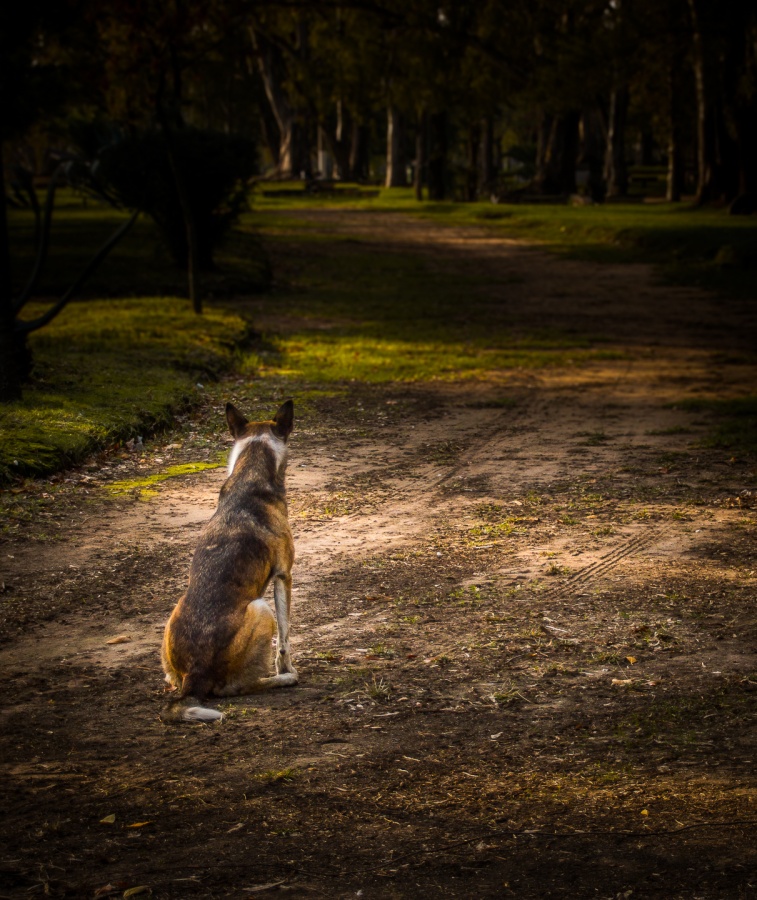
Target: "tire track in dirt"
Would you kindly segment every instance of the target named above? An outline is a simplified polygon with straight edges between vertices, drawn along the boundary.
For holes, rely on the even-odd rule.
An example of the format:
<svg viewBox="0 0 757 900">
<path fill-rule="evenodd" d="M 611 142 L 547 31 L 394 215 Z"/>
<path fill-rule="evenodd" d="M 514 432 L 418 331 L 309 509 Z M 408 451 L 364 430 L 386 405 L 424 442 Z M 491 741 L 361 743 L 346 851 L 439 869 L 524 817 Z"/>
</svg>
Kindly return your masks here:
<svg viewBox="0 0 757 900">
<path fill-rule="evenodd" d="M 601 555 L 600 558 L 565 578 L 560 584 L 539 593 L 542 600 L 551 600 L 565 594 L 572 589 L 586 585 L 605 575 L 617 567 L 628 558 L 653 545 L 665 534 L 665 529 L 659 527 L 647 529 L 643 534 L 632 537 Z"/>
</svg>

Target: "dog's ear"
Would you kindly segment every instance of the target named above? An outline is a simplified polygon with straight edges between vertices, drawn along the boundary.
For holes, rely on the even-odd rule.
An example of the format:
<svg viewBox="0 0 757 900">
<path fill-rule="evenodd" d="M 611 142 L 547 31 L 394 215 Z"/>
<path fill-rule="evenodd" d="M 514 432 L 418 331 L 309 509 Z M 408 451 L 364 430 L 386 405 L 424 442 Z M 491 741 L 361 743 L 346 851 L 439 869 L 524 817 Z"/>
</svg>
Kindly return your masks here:
<svg viewBox="0 0 757 900">
<path fill-rule="evenodd" d="M 272 429 L 275 435 L 286 442 L 293 429 L 293 401 L 290 399 L 283 403 L 275 415 Z"/>
<path fill-rule="evenodd" d="M 226 409 L 226 417 L 229 428 L 232 435 L 235 439 L 241 435 L 248 421 L 233 404 L 227 402 Z"/>
</svg>

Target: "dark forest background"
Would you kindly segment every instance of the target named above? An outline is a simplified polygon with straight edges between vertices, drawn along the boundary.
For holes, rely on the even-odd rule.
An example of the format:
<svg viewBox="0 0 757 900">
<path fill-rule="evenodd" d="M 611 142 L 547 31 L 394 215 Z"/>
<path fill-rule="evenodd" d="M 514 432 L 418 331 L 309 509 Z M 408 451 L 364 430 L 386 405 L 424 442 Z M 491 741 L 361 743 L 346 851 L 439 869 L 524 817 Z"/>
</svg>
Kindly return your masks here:
<svg viewBox="0 0 757 900">
<path fill-rule="evenodd" d="M 17 319 L 25 298 L 12 297 L 5 205 L 34 206 L 44 245 L 45 219 L 37 192 L 65 182 L 123 210 L 144 212 L 156 222 L 177 265 L 188 267 L 190 297 L 199 271 L 212 269 L 214 246 L 245 204 L 249 185 L 257 178 L 297 179 L 313 189 L 336 180 L 379 183 L 387 187 L 413 186 L 418 200 L 517 200 L 523 197 L 573 197 L 576 202 L 603 203 L 653 181 L 664 186 L 664 199 L 725 206 L 736 215 L 757 210 L 757 5 L 711 0 L 435 0 L 361 0 L 317 3 L 250 0 L 35 0 L 2 8 L 0 37 L 1 155 L 5 188 L 0 223 L 0 348 L 16 369 L 3 364 L 3 396 L 17 396 L 15 385 L 25 369 L 25 334 Z"/>
</svg>

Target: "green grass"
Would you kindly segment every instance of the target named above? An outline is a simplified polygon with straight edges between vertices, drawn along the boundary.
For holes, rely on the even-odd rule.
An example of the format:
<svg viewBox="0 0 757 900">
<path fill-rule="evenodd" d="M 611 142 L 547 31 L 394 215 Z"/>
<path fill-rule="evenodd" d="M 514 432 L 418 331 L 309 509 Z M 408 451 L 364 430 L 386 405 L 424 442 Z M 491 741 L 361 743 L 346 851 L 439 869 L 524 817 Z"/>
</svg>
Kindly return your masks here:
<svg viewBox="0 0 757 900">
<path fill-rule="evenodd" d="M 650 262 L 658 266 L 665 278 L 675 283 L 699 285 L 726 295 L 754 298 L 757 251 L 757 216 L 730 216 L 725 209 L 696 209 L 689 204 L 645 203 L 636 201 L 614 202 L 601 205 L 574 207 L 560 203 L 516 204 L 416 202 L 410 189 L 392 189 L 360 194 L 349 191 L 322 196 L 305 194 L 301 186 L 292 183 L 291 190 L 271 196 L 256 195 L 255 209 L 269 213 L 308 208 L 314 205 L 338 208 L 346 206 L 376 211 L 403 212 L 451 225 L 474 225 L 488 228 L 503 236 L 540 242 L 550 250 L 576 258 L 608 263 Z"/>
<path fill-rule="evenodd" d="M 703 443 L 707 446 L 757 454 L 757 394 L 745 397 L 725 400 L 715 399 L 696 399 L 683 401 L 679 406 L 692 412 L 709 412 L 715 415 L 715 422 Z"/>
<path fill-rule="evenodd" d="M 262 372 L 310 382 L 327 383 L 344 381 L 368 383 L 409 382 L 482 378 L 496 371 L 572 364 L 598 358 L 603 354 L 589 350 L 578 350 L 557 346 L 531 350 L 486 347 L 476 343 L 463 344 L 453 341 L 430 341 L 406 339 L 387 339 L 375 334 L 355 334 L 341 328 L 338 332 L 327 335 L 304 331 L 274 338 L 275 346 L 279 350 L 278 359 L 272 358 Z"/>
<path fill-rule="evenodd" d="M 169 423 L 173 412 L 194 402 L 199 379 L 214 378 L 233 364 L 237 344 L 247 332 L 247 323 L 233 312 L 211 309 L 202 318 L 193 314 L 183 299 L 150 297 L 127 300 L 94 300 L 71 304 L 55 321 L 30 338 L 35 364 L 33 380 L 25 387 L 22 401 L 0 406 L 0 481 L 19 475 L 41 475 L 78 461 L 94 449 Z M 29 307 L 29 316 L 40 311 L 36 304 Z"/>
<path fill-rule="evenodd" d="M 34 365 L 32 381 L 24 387 L 22 402 L 0 407 L 0 483 L 16 476 L 43 475 L 81 460 L 86 454 L 115 441 L 169 424 L 175 411 L 194 402 L 197 383 L 215 379 L 235 362 L 238 346 L 250 332 L 249 323 L 236 313 L 209 308 L 203 317 L 194 316 L 186 299 L 186 275 L 172 264 L 153 225 L 144 215 L 87 282 L 79 299 L 69 305 L 54 322 L 30 336 Z M 97 249 L 124 219 L 125 215 L 62 190 L 58 198 L 52 224 L 49 255 L 34 296 L 55 298 L 68 288 Z M 248 295 L 268 286 L 268 263 L 259 240 L 248 227 L 232 232 L 216 256 L 218 271 L 201 274 L 200 285 L 205 300 L 238 292 Z M 35 252 L 33 215 L 29 210 L 12 210 L 9 217 L 15 290 L 19 290 L 32 270 Z M 30 303 L 22 313 L 27 320 L 41 314 L 50 304 Z"/>
</svg>

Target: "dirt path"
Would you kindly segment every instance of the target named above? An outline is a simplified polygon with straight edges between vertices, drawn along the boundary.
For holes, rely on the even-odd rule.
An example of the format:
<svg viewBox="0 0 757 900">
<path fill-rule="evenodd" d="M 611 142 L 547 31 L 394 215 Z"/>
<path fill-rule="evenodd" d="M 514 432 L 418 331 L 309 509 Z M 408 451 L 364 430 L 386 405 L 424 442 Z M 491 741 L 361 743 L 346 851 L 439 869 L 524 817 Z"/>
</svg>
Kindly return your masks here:
<svg viewBox="0 0 757 900">
<path fill-rule="evenodd" d="M 196 537 L 215 505 L 223 469 L 161 482 L 148 499 L 106 496 L 107 485 L 190 459 L 212 459 L 226 438 L 208 436 L 222 421 L 213 402 L 179 431 L 149 445 L 143 458 L 102 457 L 53 488 L 36 486 L 33 517 L 10 532 L 0 549 L 6 641 L 0 648 L 4 809 L 0 897 L 115 897 L 141 885 L 155 897 L 241 898 L 269 892 L 336 897 L 576 897 L 745 898 L 757 895 L 755 784 L 755 460 L 701 446 L 711 420 L 673 405 L 690 396 L 740 396 L 754 384 L 754 316 L 750 307 L 655 284 L 649 269 L 566 262 L 519 244 L 396 217 L 313 211 L 310 221 L 386 250 L 423 253 L 446 271 L 486 273 L 478 290 L 506 290 L 512 320 L 596 333 L 626 350 L 618 359 L 568 369 L 505 373 L 485 383 L 405 388 L 364 388 L 318 400 L 292 441 L 289 475 L 290 511 L 296 541 L 294 655 L 302 683 L 295 689 L 222 703 L 227 719 L 215 727 L 167 728 L 158 717 L 165 699 L 158 660 L 159 630 L 182 589 Z M 260 310 L 261 323 L 276 319 L 272 304 Z M 260 388 L 265 412 L 274 405 Z"/>
</svg>

